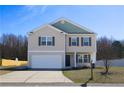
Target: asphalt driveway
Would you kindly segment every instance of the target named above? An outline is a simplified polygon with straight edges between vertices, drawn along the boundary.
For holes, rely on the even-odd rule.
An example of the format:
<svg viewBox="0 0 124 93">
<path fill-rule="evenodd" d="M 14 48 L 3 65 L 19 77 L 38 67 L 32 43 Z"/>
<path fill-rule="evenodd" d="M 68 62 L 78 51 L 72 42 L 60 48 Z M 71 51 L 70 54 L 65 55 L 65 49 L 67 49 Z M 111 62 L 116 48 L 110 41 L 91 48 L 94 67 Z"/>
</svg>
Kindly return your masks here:
<svg viewBox="0 0 124 93">
<path fill-rule="evenodd" d="M 14 71 L 12 72 L 7 74 L 1 75 L 0 76 L 0 83 L 73 83 L 72 81 L 65 77 L 62 73 L 62 71 Z"/>
</svg>

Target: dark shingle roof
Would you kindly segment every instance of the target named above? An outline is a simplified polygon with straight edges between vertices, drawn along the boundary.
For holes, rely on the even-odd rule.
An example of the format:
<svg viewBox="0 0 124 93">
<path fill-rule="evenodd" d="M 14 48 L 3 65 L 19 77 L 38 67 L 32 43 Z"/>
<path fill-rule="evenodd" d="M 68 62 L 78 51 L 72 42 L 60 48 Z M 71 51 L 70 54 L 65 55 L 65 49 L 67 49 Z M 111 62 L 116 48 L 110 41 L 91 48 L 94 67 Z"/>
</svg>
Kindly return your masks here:
<svg viewBox="0 0 124 93">
<path fill-rule="evenodd" d="M 68 22 L 67 20 L 60 20 L 52 24 L 51 25 L 67 33 L 72 34 L 94 34 L 94 33 L 80 27 L 71 23 L 72 22 Z"/>
</svg>

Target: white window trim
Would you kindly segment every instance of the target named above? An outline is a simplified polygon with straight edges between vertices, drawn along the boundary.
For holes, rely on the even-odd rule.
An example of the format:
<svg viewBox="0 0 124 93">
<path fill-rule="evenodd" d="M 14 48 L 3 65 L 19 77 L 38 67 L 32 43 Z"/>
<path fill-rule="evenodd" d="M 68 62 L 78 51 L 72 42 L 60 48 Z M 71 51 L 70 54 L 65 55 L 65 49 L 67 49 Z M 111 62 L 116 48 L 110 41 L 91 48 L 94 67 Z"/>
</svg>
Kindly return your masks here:
<svg viewBox="0 0 124 93">
<path fill-rule="evenodd" d="M 43 39 L 42 38 L 46 37 L 44 38 L 46 38 L 45 43 L 46 44 L 42 46 L 45 46 L 46 46 L 47 39 L 46 36 L 41 36 L 41 42 L 40 40 L 41 46 L 42 44 Z"/>
<path fill-rule="evenodd" d="M 77 37 L 71 37 L 71 46 L 77 46 Z M 76 40 L 76 45 L 72 45 L 72 38 L 75 38 Z"/>
<path fill-rule="evenodd" d="M 49 45 L 47 44 L 48 38 L 48 37 L 52 38 L 52 36 L 41 36 L 41 40 L 40 44 L 42 41 L 42 37 L 45 37 L 46 38 L 46 42 L 44 43 L 47 43 L 43 46 L 51 46 L 53 45 Z M 52 42 L 53 42 L 53 41 L 52 40 Z"/>
<path fill-rule="evenodd" d="M 77 59 L 78 63 L 82 63 L 84 62 L 79 62 L 79 56 L 81 56 L 81 61 L 82 59 L 82 55 L 80 54 L 78 54 L 78 58 Z"/>
<path fill-rule="evenodd" d="M 84 58 L 85 60 L 84 55 L 85 55 L 88 57 L 85 59 L 89 60 L 89 56 L 88 55 L 90 54 L 84 54 L 83 57 L 83 63 L 87 63 L 89 62 L 84 62 Z"/>
<path fill-rule="evenodd" d="M 85 42 L 83 39 L 83 45 L 86 46 L 90 46 L 90 41 L 88 39 L 88 45 L 86 45 L 84 44 Z M 91 37 L 82 37 L 84 38 L 88 38 L 89 39 Z"/>
<path fill-rule="evenodd" d="M 53 40 L 52 36 L 47 36 L 46 41 L 46 46 L 51 46 L 53 45 L 48 45 L 48 37 L 52 38 L 51 41 L 52 43 L 53 41 Z"/>
<path fill-rule="evenodd" d="M 88 60 L 89 58 L 88 59 L 89 55 L 88 57 L 89 54 L 77 54 L 82 56 L 82 62 L 79 62 L 79 58 L 77 59 L 78 61 L 78 63 L 87 63 L 89 62 L 84 62 L 84 55 L 87 55 Z"/>
</svg>

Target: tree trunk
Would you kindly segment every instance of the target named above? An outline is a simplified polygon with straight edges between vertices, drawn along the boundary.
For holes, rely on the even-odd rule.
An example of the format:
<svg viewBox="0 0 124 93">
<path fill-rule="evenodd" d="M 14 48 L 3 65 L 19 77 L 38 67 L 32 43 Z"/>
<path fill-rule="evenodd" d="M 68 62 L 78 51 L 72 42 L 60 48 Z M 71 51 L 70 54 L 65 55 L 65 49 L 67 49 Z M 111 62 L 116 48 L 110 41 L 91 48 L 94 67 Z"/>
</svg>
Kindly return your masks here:
<svg viewBox="0 0 124 93">
<path fill-rule="evenodd" d="M 108 64 L 108 60 L 106 58 L 105 63 L 105 74 L 109 73 L 108 72 L 109 67 Z"/>
</svg>

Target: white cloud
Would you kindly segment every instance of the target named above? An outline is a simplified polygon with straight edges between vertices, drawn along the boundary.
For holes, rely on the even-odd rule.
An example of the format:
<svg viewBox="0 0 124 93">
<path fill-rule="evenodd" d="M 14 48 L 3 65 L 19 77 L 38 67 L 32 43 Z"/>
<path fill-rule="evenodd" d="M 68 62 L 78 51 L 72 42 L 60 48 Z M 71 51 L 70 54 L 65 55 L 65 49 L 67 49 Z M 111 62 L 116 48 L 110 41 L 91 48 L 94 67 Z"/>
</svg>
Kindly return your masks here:
<svg viewBox="0 0 124 93">
<path fill-rule="evenodd" d="M 10 25 L 11 27 L 15 27 L 17 25 L 22 24 L 27 21 L 33 19 L 35 17 L 43 15 L 47 9 L 48 6 L 32 5 L 28 5 L 23 7 L 21 13 L 20 11 L 18 15 L 19 19 L 18 22 L 16 22 Z"/>
<path fill-rule="evenodd" d="M 33 6 L 25 6 L 25 8 L 27 11 L 26 10 L 27 14 L 22 18 L 25 20 L 27 20 L 39 15 L 43 15 L 46 10 L 48 6 L 37 6 L 39 5 L 35 6 L 31 5 Z"/>
<path fill-rule="evenodd" d="M 32 9 L 38 6 L 32 5 L 26 5 L 23 7 L 29 10 L 33 10 Z"/>
<path fill-rule="evenodd" d="M 37 14 L 35 15 L 39 14 L 43 14 L 46 10 L 48 6 L 41 6 L 37 5 L 34 5 L 30 6 L 25 6 L 25 9 L 30 12 Z"/>
<path fill-rule="evenodd" d="M 26 12 L 25 17 L 24 15 L 22 20 L 28 20 L 32 18 L 37 16 L 42 15 L 44 14 L 48 6 L 41 6 L 37 5 L 35 6 L 31 5 L 33 6 L 25 6 L 25 7 L 27 14 Z"/>
</svg>

